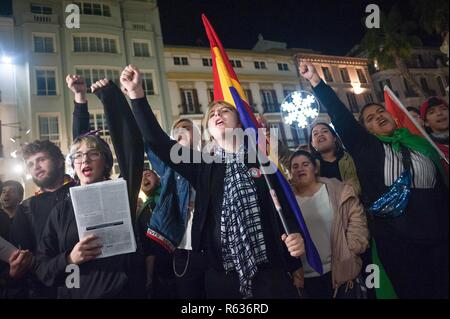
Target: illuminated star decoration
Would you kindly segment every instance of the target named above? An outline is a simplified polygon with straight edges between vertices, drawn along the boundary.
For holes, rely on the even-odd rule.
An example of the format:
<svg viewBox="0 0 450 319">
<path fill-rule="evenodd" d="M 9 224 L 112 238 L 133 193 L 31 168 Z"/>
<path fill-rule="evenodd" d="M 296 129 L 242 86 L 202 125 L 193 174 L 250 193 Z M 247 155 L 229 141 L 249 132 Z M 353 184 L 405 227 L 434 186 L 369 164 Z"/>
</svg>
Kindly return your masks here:
<svg viewBox="0 0 450 319">
<path fill-rule="evenodd" d="M 285 100 L 281 106 L 282 111 L 284 120 L 286 124 L 291 125 L 295 124 L 300 128 L 306 128 L 319 114 L 318 105 L 316 100 L 314 96 L 307 92 L 301 91 L 297 91 L 290 94 Z"/>
</svg>

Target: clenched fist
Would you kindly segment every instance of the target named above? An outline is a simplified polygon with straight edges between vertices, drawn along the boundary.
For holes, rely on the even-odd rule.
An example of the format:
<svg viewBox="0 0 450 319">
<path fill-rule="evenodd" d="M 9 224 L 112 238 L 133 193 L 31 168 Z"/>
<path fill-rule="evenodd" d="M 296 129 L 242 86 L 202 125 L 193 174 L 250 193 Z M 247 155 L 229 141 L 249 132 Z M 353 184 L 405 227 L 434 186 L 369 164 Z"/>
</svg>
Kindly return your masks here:
<svg viewBox="0 0 450 319">
<path fill-rule="evenodd" d="M 74 94 L 75 103 L 76 102 L 82 104 L 87 102 L 86 98 L 87 88 L 85 80 L 82 76 L 76 75 L 68 74 L 66 78 L 66 82 L 68 87 Z"/>
<path fill-rule="evenodd" d="M 313 87 L 315 87 L 320 83 L 321 79 L 319 76 L 315 67 L 312 63 L 302 61 L 300 64 L 299 68 L 299 72 L 301 75 L 303 77 L 309 81 Z"/>
<path fill-rule="evenodd" d="M 145 94 L 142 81 L 142 77 L 139 69 L 132 65 L 128 65 L 122 72 L 120 78 L 121 88 L 123 93 L 127 95 L 131 99 L 136 99 L 145 97 Z"/>
</svg>

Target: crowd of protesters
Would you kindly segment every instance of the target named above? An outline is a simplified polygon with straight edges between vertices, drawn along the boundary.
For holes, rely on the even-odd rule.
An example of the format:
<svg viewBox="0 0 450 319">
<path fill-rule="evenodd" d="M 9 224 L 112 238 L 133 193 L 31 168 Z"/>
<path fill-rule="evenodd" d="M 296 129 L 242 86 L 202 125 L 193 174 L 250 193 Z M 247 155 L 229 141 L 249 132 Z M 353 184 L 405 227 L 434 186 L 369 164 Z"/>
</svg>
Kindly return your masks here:
<svg viewBox="0 0 450 319">
<path fill-rule="evenodd" d="M 23 201 L 24 189 L 17 181 L 4 181 L 0 187 L 0 235 L 18 248 L 6 263 L 0 261 L 0 298 L 14 299 L 91 298 L 207 299 L 263 298 L 288 299 L 376 298 L 366 284 L 366 266 L 373 263 L 378 265 L 398 298 L 448 298 L 448 172 L 435 149 L 424 139 L 399 126 L 382 105 L 371 103 L 362 107 L 359 122 L 320 77 L 312 63 L 300 63 L 300 75 L 311 82 L 315 95 L 326 108 L 332 123 L 319 122 L 311 126 L 309 143 L 290 151 L 284 146 L 280 161 L 289 171 L 290 184 L 322 263 L 323 273 L 316 272 L 306 258 L 302 232 L 275 176 L 266 176 L 276 193 L 286 220 L 281 221 L 259 166 L 249 160 L 249 144 L 238 136 L 228 139 L 226 131 L 242 128 L 239 112 L 226 101 L 213 101 L 204 116 L 204 128 L 213 146 L 208 153 L 215 161 L 206 161 L 202 155 L 201 132 L 190 119 L 180 119 L 173 123 L 170 137 L 161 128 L 145 96 L 140 70 L 128 65 L 120 76 L 121 89 L 108 79 L 97 80 L 89 89 L 101 100 L 110 133 L 113 150 L 95 131 L 90 131 L 86 81 L 81 76 L 68 75 L 65 82 L 74 95 L 73 139 L 68 156 L 75 176 L 66 175 L 64 155 L 54 143 L 46 140 L 29 143 L 23 147 L 22 154 L 28 171 L 39 191 Z M 137 245 L 136 252 L 101 258 L 102 243 L 94 234 L 79 239 L 69 188 L 110 180 L 115 152 L 121 176 L 127 183 L 127 192 Z M 448 159 L 448 103 L 432 96 L 418 108 L 408 109 Z M 66 267 L 71 264 L 79 265 L 81 286 L 75 290 L 66 285 Z M 178 162 L 172 157 L 174 147 L 202 160 L 198 162 Z M 144 152 L 152 167 L 144 167 Z M 286 234 L 284 222 L 291 232 Z"/>
</svg>

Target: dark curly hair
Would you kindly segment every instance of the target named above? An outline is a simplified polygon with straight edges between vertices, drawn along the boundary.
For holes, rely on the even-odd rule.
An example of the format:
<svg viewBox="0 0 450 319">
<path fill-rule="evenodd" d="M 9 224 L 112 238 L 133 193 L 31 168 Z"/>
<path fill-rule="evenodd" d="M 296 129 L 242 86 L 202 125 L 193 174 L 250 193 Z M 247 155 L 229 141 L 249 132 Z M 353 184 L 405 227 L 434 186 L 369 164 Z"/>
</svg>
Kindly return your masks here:
<svg viewBox="0 0 450 319">
<path fill-rule="evenodd" d="M 35 140 L 34 142 L 24 145 L 22 149 L 22 154 L 25 161 L 30 157 L 37 153 L 42 152 L 47 153 L 48 155 L 55 164 L 62 162 L 63 163 L 66 161 L 60 149 L 57 145 L 52 142 L 48 140 Z M 63 164 L 61 167 L 62 174 L 64 174 L 65 169 Z"/>
</svg>

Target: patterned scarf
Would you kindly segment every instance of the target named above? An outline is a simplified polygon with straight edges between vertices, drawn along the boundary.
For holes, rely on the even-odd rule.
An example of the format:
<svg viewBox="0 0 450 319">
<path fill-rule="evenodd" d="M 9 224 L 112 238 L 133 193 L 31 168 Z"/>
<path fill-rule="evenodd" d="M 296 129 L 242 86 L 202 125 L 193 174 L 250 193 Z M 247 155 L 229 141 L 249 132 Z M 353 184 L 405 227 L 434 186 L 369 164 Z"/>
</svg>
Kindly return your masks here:
<svg viewBox="0 0 450 319">
<path fill-rule="evenodd" d="M 224 181 L 224 193 L 221 218 L 221 238 L 223 265 L 226 272 L 233 270 L 237 272 L 239 278 L 240 288 L 240 292 L 244 298 L 250 298 L 253 296 L 252 291 L 252 280 L 257 272 L 257 265 L 264 263 L 268 261 L 261 222 L 260 213 L 256 189 L 250 173 L 244 162 L 245 150 L 242 145 L 237 154 L 227 153 L 222 148 L 217 148 L 216 153 L 226 164 L 226 169 Z"/>
</svg>

